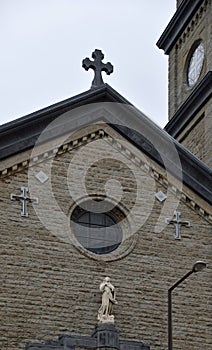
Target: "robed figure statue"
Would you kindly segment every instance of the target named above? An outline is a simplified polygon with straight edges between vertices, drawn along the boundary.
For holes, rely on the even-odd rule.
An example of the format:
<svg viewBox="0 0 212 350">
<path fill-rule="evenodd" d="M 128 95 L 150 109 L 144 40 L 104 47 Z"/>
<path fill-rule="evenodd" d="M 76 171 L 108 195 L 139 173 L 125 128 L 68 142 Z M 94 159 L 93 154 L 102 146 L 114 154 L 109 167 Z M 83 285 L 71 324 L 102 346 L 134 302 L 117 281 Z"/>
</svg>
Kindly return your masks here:
<svg viewBox="0 0 212 350">
<path fill-rule="evenodd" d="M 110 279 L 109 277 L 105 277 L 103 281 L 100 285 L 100 290 L 102 293 L 102 303 L 99 309 L 98 314 L 98 320 L 101 322 L 114 322 L 114 317 L 112 314 L 113 305 L 116 304 L 117 304 L 117 302 L 115 298 L 115 289 L 113 285 L 111 284 Z"/>
</svg>

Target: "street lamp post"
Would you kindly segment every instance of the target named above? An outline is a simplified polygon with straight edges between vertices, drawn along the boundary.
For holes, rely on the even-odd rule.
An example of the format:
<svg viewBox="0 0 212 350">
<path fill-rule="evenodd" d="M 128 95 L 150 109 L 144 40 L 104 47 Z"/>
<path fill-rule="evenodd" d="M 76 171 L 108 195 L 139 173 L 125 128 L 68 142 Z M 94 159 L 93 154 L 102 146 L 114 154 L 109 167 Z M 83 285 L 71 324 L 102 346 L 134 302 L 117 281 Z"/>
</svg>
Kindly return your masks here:
<svg viewBox="0 0 212 350">
<path fill-rule="evenodd" d="M 174 289 L 186 279 L 193 273 L 195 273 L 201 271 L 205 268 L 206 268 L 206 264 L 205 263 L 201 261 L 197 261 L 193 266 L 192 270 L 191 270 L 187 273 L 178 281 L 171 287 L 169 288 L 168 293 L 168 350 L 172 350 L 173 349 L 172 346 L 172 294 L 171 294 Z"/>
</svg>

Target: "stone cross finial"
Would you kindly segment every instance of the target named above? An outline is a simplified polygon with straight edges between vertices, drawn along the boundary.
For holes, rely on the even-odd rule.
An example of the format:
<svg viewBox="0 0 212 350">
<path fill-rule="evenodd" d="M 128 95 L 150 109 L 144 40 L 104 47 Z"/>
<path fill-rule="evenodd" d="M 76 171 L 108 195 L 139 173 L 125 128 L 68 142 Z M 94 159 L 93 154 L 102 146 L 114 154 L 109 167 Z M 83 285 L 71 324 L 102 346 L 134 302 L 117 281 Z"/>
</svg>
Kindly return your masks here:
<svg viewBox="0 0 212 350">
<path fill-rule="evenodd" d="M 105 64 L 102 61 L 104 57 L 104 55 L 101 50 L 96 49 L 92 54 L 92 58 L 95 60 L 91 61 L 88 57 L 82 60 L 82 67 L 86 70 L 90 69 L 91 67 L 94 71 L 94 78 L 92 82 L 91 88 L 93 88 L 101 86 L 103 84 L 104 84 L 102 77 L 102 71 L 105 71 L 107 75 L 110 75 L 113 71 L 113 67 L 111 63 L 109 62 Z"/>
</svg>

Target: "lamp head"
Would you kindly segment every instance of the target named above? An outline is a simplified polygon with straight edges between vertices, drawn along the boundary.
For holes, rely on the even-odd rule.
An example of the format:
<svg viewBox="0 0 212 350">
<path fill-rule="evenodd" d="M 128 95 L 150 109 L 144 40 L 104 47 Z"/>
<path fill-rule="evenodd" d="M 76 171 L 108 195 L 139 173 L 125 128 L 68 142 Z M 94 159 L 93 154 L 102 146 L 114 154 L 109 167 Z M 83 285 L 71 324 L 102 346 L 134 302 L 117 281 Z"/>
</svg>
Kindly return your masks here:
<svg viewBox="0 0 212 350">
<path fill-rule="evenodd" d="M 195 272 L 199 272 L 206 268 L 206 263 L 205 263 L 202 261 L 197 261 L 193 266 L 193 267 L 192 271 Z"/>
</svg>

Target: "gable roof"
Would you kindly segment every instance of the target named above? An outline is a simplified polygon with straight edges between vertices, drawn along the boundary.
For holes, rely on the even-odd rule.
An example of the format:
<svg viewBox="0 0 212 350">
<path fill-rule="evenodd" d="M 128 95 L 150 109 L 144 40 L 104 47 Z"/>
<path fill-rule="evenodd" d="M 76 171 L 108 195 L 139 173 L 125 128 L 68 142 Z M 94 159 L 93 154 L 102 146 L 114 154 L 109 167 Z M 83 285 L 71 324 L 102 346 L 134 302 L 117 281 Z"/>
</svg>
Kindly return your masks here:
<svg viewBox="0 0 212 350">
<path fill-rule="evenodd" d="M 117 102 L 131 104 L 108 85 L 105 84 L 98 88 L 93 88 L 78 95 L 37 111 L 13 121 L 0 126 L 0 160 L 30 148 L 34 146 L 36 140 L 45 127 L 46 127 L 59 116 L 67 112 L 68 111 L 86 104 L 102 102 Z"/>
<path fill-rule="evenodd" d="M 87 91 L 64 101 L 60 102 L 29 115 L 0 126 L 0 160 L 19 153 L 33 147 L 42 132 L 53 122 L 62 115 L 66 115 L 68 117 L 60 120 L 60 123 L 48 130 L 45 135 L 45 141 L 61 135 L 66 132 L 68 128 L 76 129 L 98 121 L 103 119 L 140 150 L 176 177 L 182 179 L 183 183 L 189 187 L 208 203 L 212 203 L 212 196 L 210 187 L 211 181 L 211 171 L 208 167 L 174 139 L 169 134 L 154 123 L 111 87 L 107 83 L 101 86 Z M 89 114 L 81 108 L 89 105 Z M 77 114 L 73 118 L 73 112 Z"/>
</svg>

